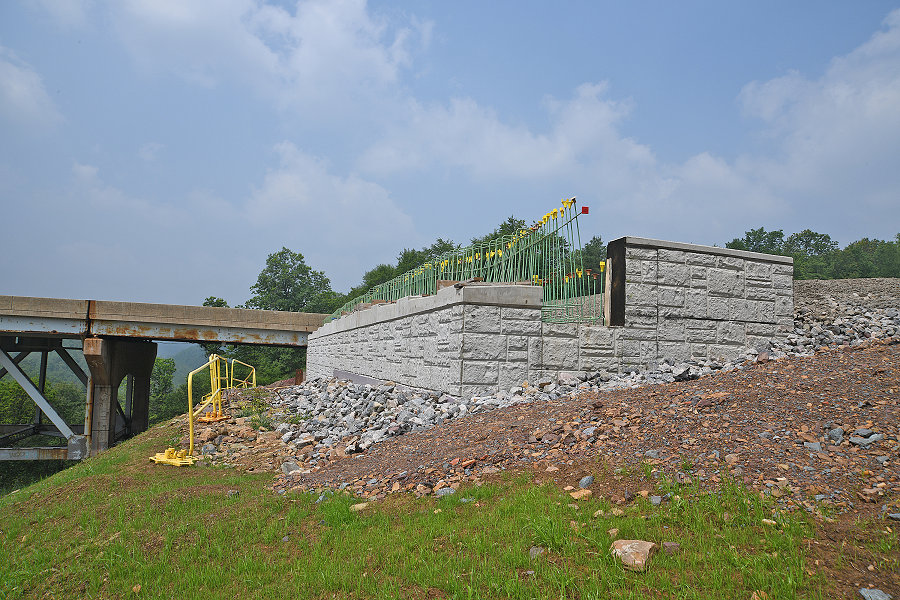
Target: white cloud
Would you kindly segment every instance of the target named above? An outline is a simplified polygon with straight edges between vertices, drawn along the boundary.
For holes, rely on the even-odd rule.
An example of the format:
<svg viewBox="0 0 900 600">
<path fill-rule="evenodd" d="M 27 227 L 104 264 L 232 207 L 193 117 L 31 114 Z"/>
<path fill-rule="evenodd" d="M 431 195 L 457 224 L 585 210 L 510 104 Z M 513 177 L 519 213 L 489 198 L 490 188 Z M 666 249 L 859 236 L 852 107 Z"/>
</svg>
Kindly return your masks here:
<svg viewBox="0 0 900 600">
<path fill-rule="evenodd" d="M 158 152 L 163 149 L 166 145 L 156 142 L 149 142 L 141 147 L 136 155 L 143 160 L 149 162 L 154 161 Z"/>
<path fill-rule="evenodd" d="M 293 13 L 281 7 L 253 0 L 199 0 L 187 3 L 177 0 L 129 0 L 108 3 L 111 19 L 123 45 L 142 69 L 148 72 L 172 72 L 190 82 L 207 87 L 240 82 L 290 114 L 303 116 L 308 123 L 325 122 L 335 128 L 358 116 L 359 120 L 371 119 L 389 106 L 397 90 L 400 70 L 412 64 L 412 47 L 418 43 L 426 46 L 431 34 L 431 23 L 412 18 L 400 25 L 369 13 L 365 0 L 308 0 L 298 2 Z"/>
<path fill-rule="evenodd" d="M 572 100 L 560 101 L 550 97 L 545 101 L 553 127 L 547 134 L 532 133 L 524 124 L 504 124 L 494 110 L 481 106 L 472 98 L 455 98 L 446 106 L 438 104 L 423 105 L 410 98 L 406 116 L 393 127 L 388 135 L 364 152 L 359 162 L 366 171 L 382 174 L 411 169 L 422 169 L 435 165 L 464 167 L 477 177 L 496 178 L 536 178 L 570 175 L 602 159 L 612 163 L 653 164 L 655 160 L 648 147 L 620 137 L 617 128 L 633 109 L 630 101 L 619 102 L 605 98 L 609 86 L 605 83 L 579 85 Z"/>
<path fill-rule="evenodd" d="M 900 188 L 900 93 L 900 10 L 894 10 L 885 20 L 886 29 L 876 33 L 865 43 L 847 55 L 835 58 L 826 73 L 816 81 L 808 79 L 795 72 L 764 83 L 754 82 L 745 86 L 740 96 L 745 115 L 761 119 L 765 127 L 764 133 L 774 140 L 780 152 L 776 157 L 747 157 L 747 168 L 785 198 L 798 200 L 796 208 L 821 208 L 822 204 L 843 213 L 850 207 L 857 213 L 885 208 L 885 198 L 892 198 L 895 217 L 900 201 L 896 191 Z"/>
<path fill-rule="evenodd" d="M 314 263 L 335 266 L 326 272 L 334 274 L 339 269 L 361 274 L 368 267 L 373 256 L 389 255 L 396 251 L 396 239 L 407 239 L 415 235 L 411 218 L 397 207 L 387 190 L 354 174 L 342 178 L 330 173 L 326 162 L 299 150 L 291 142 L 282 142 L 274 148 L 280 156 L 280 166 L 267 172 L 260 187 L 254 190 L 244 207 L 246 221 L 259 231 L 269 231 L 274 227 L 283 227 L 285 239 L 300 238 Z M 346 288 L 353 283 L 342 282 Z"/>
<path fill-rule="evenodd" d="M 60 25 L 67 28 L 74 28 L 86 26 L 89 11 L 95 3 L 94 0 L 28 0 L 28 4 L 35 8 L 45 11 Z"/>
<path fill-rule="evenodd" d="M 0 46 L 0 118 L 7 122 L 11 127 L 29 132 L 42 132 L 63 120 L 47 93 L 41 76 L 29 65 L 20 60 L 11 50 Z"/>
<path fill-rule="evenodd" d="M 111 222 L 140 223 L 142 233 L 157 227 L 169 229 L 171 223 L 189 223 L 194 220 L 189 207 L 184 205 L 177 206 L 135 197 L 103 181 L 96 166 L 81 164 L 76 161 L 72 167 L 74 189 L 72 191 L 77 202 L 86 202 L 92 211 L 96 211 Z"/>
</svg>

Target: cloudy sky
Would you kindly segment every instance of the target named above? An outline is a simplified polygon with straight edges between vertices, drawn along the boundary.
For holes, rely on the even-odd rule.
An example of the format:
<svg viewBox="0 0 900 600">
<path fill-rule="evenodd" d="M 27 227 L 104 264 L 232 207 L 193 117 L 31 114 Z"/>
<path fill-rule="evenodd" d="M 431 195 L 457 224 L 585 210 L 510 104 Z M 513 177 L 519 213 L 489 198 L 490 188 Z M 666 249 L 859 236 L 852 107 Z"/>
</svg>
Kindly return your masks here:
<svg viewBox="0 0 900 600">
<path fill-rule="evenodd" d="M 591 210 L 581 223 L 583 237 L 601 235 L 605 242 L 624 235 L 721 245 L 751 228 L 820 231 L 845 244 L 865 236 L 891 240 L 900 230 L 900 10 L 897 2 L 571 2 L 565 3 L 456 1 L 72 0 L 11 0 L 0 3 L 0 200 L 4 225 L 0 239 L 0 294 L 197 304 L 210 294 L 243 303 L 267 256 L 285 246 L 304 255 L 309 266 L 326 272 L 337 291 L 345 292 L 378 262 L 392 262 L 404 247 L 420 248 L 441 237 L 463 242 L 493 229 L 510 215 L 534 221 L 572 195 Z"/>
</svg>

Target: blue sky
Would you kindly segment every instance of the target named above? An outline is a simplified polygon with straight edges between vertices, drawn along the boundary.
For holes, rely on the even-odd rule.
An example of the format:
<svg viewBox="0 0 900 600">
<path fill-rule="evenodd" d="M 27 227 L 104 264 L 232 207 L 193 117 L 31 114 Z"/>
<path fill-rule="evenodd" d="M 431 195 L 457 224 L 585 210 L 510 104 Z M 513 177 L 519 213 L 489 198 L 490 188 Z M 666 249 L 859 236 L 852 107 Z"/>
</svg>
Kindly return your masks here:
<svg viewBox="0 0 900 600">
<path fill-rule="evenodd" d="M 865 236 L 891 240 L 900 230 L 900 12 L 897 2 L 571 2 L 564 5 L 528 2 L 194 0 L 31 0 L 0 3 L 0 197 L 5 225 L 1 239 L 0 294 L 194 304 L 213 294 L 236 304 L 246 301 L 267 255 L 286 247 L 303 254 L 312 268 L 325 271 L 337 291 L 345 292 L 378 262 L 392 262 L 404 247 L 420 248 L 441 237 L 461 242 L 490 231 L 510 215 L 532 221 L 573 195 L 592 210 L 581 221 L 582 237 L 601 235 L 605 241 L 624 235 L 721 245 L 753 227 L 828 233 L 843 245 Z"/>
</svg>

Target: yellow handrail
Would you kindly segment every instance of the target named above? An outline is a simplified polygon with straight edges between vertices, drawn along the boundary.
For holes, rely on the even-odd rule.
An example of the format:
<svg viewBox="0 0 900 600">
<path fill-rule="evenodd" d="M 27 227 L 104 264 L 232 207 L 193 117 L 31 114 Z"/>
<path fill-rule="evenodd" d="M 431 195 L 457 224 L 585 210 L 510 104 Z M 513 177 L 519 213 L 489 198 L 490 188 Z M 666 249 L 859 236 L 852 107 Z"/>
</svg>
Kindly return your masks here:
<svg viewBox="0 0 900 600">
<path fill-rule="evenodd" d="M 235 363 L 248 367 L 252 371 L 243 379 L 238 381 L 238 382 L 242 388 L 252 387 L 256 387 L 256 376 L 255 367 L 236 359 L 232 359 L 231 364 L 231 377 L 229 385 L 229 388 L 236 388 L 234 376 L 235 368 Z M 253 383 L 248 382 L 251 378 Z"/>
<path fill-rule="evenodd" d="M 221 385 L 221 363 L 224 363 L 225 375 L 225 381 L 228 382 L 228 364 L 226 359 L 215 354 L 211 354 L 208 362 L 188 374 L 188 406 L 189 434 L 190 442 L 188 456 L 192 456 L 194 445 L 194 418 L 200 414 L 210 403 L 214 403 L 214 412 L 218 407 L 218 412 L 221 413 L 221 394 L 222 390 Z M 208 367 L 210 370 L 211 392 L 203 398 L 196 411 L 193 408 L 192 381 L 193 375 L 203 370 Z"/>
<path fill-rule="evenodd" d="M 214 422 L 228 418 L 222 412 L 222 397 L 224 389 L 234 387 L 234 361 L 251 369 L 251 373 L 244 379 L 238 381 L 245 389 L 250 385 L 256 388 L 256 378 L 255 367 L 239 361 L 232 360 L 231 370 L 229 372 L 229 361 L 223 357 L 213 354 L 205 364 L 190 372 L 187 377 L 188 389 L 188 401 L 189 447 L 187 451 L 181 450 L 176 452 L 174 448 L 169 448 L 163 453 L 159 453 L 149 459 L 159 464 L 167 464 L 180 466 L 193 464 L 194 438 L 194 419 L 200 415 L 204 409 L 212 403 L 214 408 L 210 414 L 200 419 Z M 193 376 L 209 367 L 211 388 L 211 392 L 203 398 L 195 411 L 193 404 Z"/>
</svg>

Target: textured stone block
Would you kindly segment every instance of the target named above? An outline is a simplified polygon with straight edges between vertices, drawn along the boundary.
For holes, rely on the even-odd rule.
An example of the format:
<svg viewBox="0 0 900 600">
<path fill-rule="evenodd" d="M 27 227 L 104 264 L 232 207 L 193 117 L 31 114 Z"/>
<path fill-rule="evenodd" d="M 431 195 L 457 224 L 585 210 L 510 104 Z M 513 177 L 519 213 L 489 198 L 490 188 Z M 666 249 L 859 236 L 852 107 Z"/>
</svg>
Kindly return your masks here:
<svg viewBox="0 0 900 600">
<path fill-rule="evenodd" d="M 505 360 L 506 356 L 506 337 L 498 334 L 488 334 L 468 333 L 463 334 L 462 357 L 465 360 Z"/>
<path fill-rule="evenodd" d="M 715 267 L 717 263 L 717 258 L 715 255 L 696 253 L 687 253 L 685 262 L 689 265 L 695 265 L 707 267 Z"/>
<path fill-rule="evenodd" d="M 773 301 L 759 301 L 758 304 L 757 321 L 760 323 L 776 323 L 776 303 Z"/>
<path fill-rule="evenodd" d="M 582 325 L 579 330 L 579 344 L 581 349 L 613 349 L 615 337 L 611 328 L 600 326 L 592 326 Z"/>
<path fill-rule="evenodd" d="M 641 267 L 641 280 L 645 283 L 656 284 L 659 276 L 658 271 L 658 261 L 643 261 L 640 263 Z"/>
<path fill-rule="evenodd" d="M 686 338 L 686 331 L 685 322 L 681 320 L 661 320 L 660 323 L 657 339 L 669 341 L 684 341 Z"/>
<path fill-rule="evenodd" d="M 626 260 L 625 277 L 627 282 L 641 282 L 643 274 L 643 269 L 644 261 L 636 260 Z"/>
<path fill-rule="evenodd" d="M 776 298 L 775 311 L 776 316 L 793 316 L 793 300 L 792 296 L 779 296 Z"/>
<path fill-rule="evenodd" d="M 648 306 L 644 306 L 626 305 L 625 312 L 626 318 L 641 317 L 649 317 L 655 320 L 658 313 L 658 309 L 656 305 Z"/>
<path fill-rule="evenodd" d="M 657 286 L 648 284 L 628 284 L 626 287 L 626 306 L 630 305 L 657 306 Z"/>
<path fill-rule="evenodd" d="M 714 343 L 718 341 L 718 326 L 714 326 L 710 328 L 695 329 L 687 328 L 685 333 L 687 342 L 702 344 Z"/>
<path fill-rule="evenodd" d="M 708 358 L 723 361 L 729 361 L 738 357 L 741 353 L 744 347 L 745 347 L 743 341 L 740 345 L 711 344 L 708 348 Z"/>
<path fill-rule="evenodd" d="M 773 323 L 755 323 L 746 325 L 746 332 L 749 340 L 750 336 L 763 337 L 767 339 L 774 337 L 777 332 L 777 326 Z"/>
<path fill-rule="evenodd" d="M 640 340 L 622 337 L 620 339 L 621 357 L 629 357 L 637 359 L 640 355 Z"/>
<path fill-rule="evenodd" d="M 551 368 L 564 369 L 571 368 L 578 363 L 578 342 L 576 338 L 545 338 L 543 342 L 543 355 L 542 366 L 546 368 Z"/>
<path fill-rule="evenodd" d="M 747 260 L 745 267 L 745 274 L 747 279 L 761 280 L 770 281 L 772 277 L 772 263 L 764 263 L 751 261 Z"/>
<path fill-rule="evenodd" d="M 528 367 L 527 363 L 507 363 L 500 365 L 498 388 L 507 391 L 511 388 L 521 386 L 524 382 L 528 380 Z"/>
<path fill-rule="evenodd" d="M 499 372 L 499 363 L 495 362 L 480 362 L 463 360 L 462 371 L 462 383 L 472 385 L 496 386 L 498 382 Z"/>
<path fill-rule="evenodd" d="M 773 287 L 777 289 L 793 289 L 793 276 L 790 274 L 776 274 L 772 276 Z"/>
<path fill-rule="evenodd" d="M 528 338 L 524 336 L 506 336 L 507 350 L 510 351 L 514 351 L 523 350 L 527 351 L 528 347 Z"/>
<path fill-rule="evenodd" d="M 665 262 L 674 263 L 685 264 L 687 259 L 688 253 L 683 251 L 663 248 L 658 249 L 658 258 L 660 262 L 665 261 Z"/>
<path fill-rule="evenodd" d="M 543 339 L 540 337 L 530 337 L 528 341 L 528 363 L 531 368 L 537 368 L 542 365 L 543 357 Z"/>
<path fill-rule="evenodd" d="M 507 352 L 506 359 L 507 362 L 528 362 L 528 350 L 511 350 Z"/>
<path fill-rule="evenodd" d="M 657 251 L 656 249 L 627 246 L 625 251 L 626 263 L 629 259 L 648 260 L 657 260 Z"/>
<path fill-rule="evenodd" d="M 726 320 L 730 318 L 730 310 L 729 299 L 725 297 L 711 296 L 708 299 L 708 304 L 707 317 L 713 319 Z"/>
<path fill-rule="evenodd" d="M 707 301 L 708 295 L 705 290 L 693 289 L 689 289 L 685 291 L 685 316 L 695 318 L 707 318 Z"/>
<path fill-rule="evenodd" d="M 748 280 L 746 288 L 746 295 L 747 299 L 756 300 L 774 301 L 777 295 L 775 290 L 770 285 L 767 287 L 763 287 L 752 285 Z"/>
<path fill-rule="evenodd" d="M 793 270 L 793 265 L 781 264 L 773 264 L 772 267 L 773 274 L 787 275 L 793 278 L 794 268 Z"/>
<path fill-rule="evenodd" d="M 670 358 L 681 361 L 687 360 L 690 358 L 691 344 L 685 342 L 667 341 L 660 341 L 658 344 L 658 352 L 661 359 Z"/>
<path fill-rule="evenodd" d="M 720 322 L 718 326 L 718 331 L 717 340 L 719 344 L 744 344 L 746 341 L 746 330 L 744 324 L 731 322 Z"/>
<path fill-rule="evenodd" d="M 501 333 L 509 335 L 540 336 L 542 331 L 542 323 L 538 312 L 538 318 L 534 320 L 521 320 L 503 319 L 501 322 Z"/>
<path fill-rule="evenodd" d="M 685 306 L 685 297 L 687 289 L 683 286 L 677 287 L 666 287 L 660 286 L 658 289 L 658 303 L 660 306 L 683 307 Z"/>
<path fill-rule="evenodd" d="M 731 298 L 729 301 L 729 309 L 730 319 L 734 321 L 756 321 L 756 302 L 740 298 Z"/>
<path fill-rule="evenodd" d="M 746 261 L 742 258 L 727 256 L 719 256 L 718 259 L 717 267 L 721 269 L 734 270 L 744 270 Z"/>
<path fill-rule="evenodd" d="M 500 306 L 465 305 L 465 332 L 496 333 L 500 333 Z"/>
<path fill-rule="evenodd" d="M 611 356 L 587 356 L 582 354 L 580 358 L 579 369 L 588 372 L 604 370 L 613 373 L 619 373 L 619 360 L 615 355 Z"/>
<path fill-rule="evenodd" d="M 542 334 L 544 338 L 555 337 L 575 337 L 578 332 L 578 325 L 573 323 L 542 323 Z"/>
<path fill-rule="evenodd" d="M 690 356 L 693 358 L 707 358 L 709 355 L 709 345 L 701 343 L 690 343 Z"/>
<path fill-rule="evenodd" d="M 666 285 L 680 287 L 686 287 L 691 279 L 691 271 L 689 266 L 683 264 L 659 263 L 659 274 L 658 281 L 660 285 Z"/>
<path fill-rule="evenodd" d="M 501 307 L 501 320 L 515 320 L 540 321 L 541 315 L 540 307 L 530 308 L 525 309 L 517 308 Z"/>
<path fill-rule="evenodd" d="M 743 274 L 738 271 L 729 271 L 721 269 L 708 270 L 708 291 L 712 294 L 724 296 L 739 297 L 744 297 L 744 281 Z"/>
<path fill-rule="evenodd" d="M 683 319 L 688 317 L 687 310 L 683 307 L 674 307 L 664 306 L 660 305 L 658 309 L 658 319 Z"/>
<path fill-rule="evenodd" d="M 621 335 L 621 339 L 626 340 L 656 340 L 658 335 L 658 331 L 657 327 L 644 329 L 629 327 L 624 329 Z"/>
<path fill-rule="evenodd" d="M 707 267 L 701 266 L 690 266 L 690 286 L 694 288 L 700 287 L 704 288 L 706 287 L 707 273 Z"/>
</svg>

